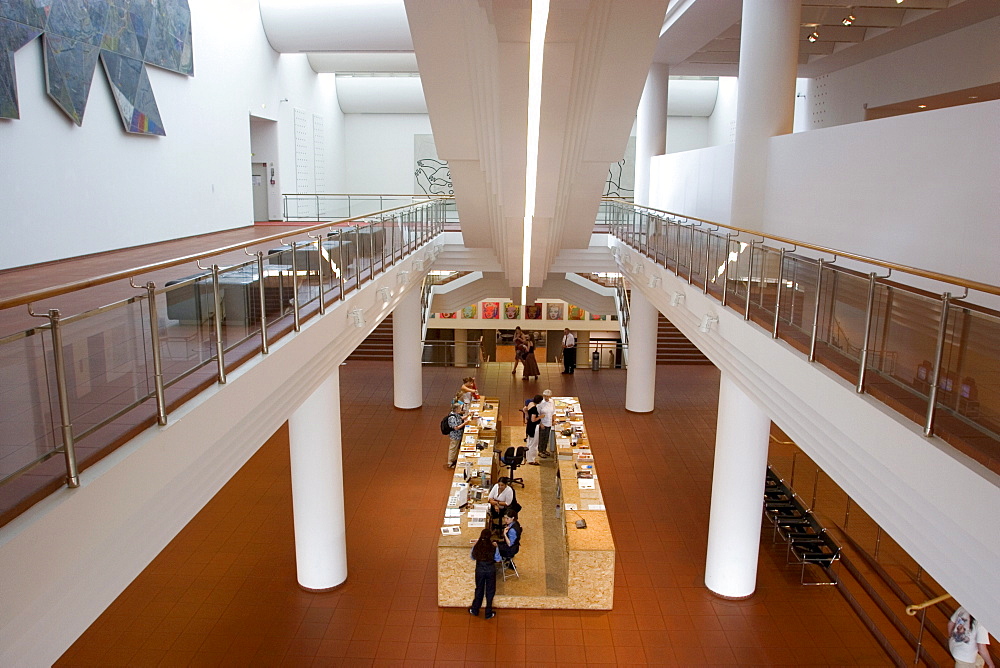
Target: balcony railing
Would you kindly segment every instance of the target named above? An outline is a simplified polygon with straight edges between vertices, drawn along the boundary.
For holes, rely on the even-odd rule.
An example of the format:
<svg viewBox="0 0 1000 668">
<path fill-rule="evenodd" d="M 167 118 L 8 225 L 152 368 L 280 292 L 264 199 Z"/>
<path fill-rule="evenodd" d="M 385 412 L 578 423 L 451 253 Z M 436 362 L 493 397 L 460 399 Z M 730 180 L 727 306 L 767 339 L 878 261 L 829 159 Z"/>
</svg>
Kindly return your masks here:
<svg viewBox="0 0 1000 668">
<path fill-rule="evenodd" d="M 921 425 L 926 436 L 936 435 L 1000 473 L 1000 356 L 1000 313 L 968 301 L 969 291 L 1000 296 L 999 287 L 720 224 L 620 202 L 604 202 L 608 230 L 621 241 L 760 326 L 799 349 L 810 362 L 819 362 L 853 383 L 858 393 L 868 393 Z M 948 290 L 939 295 L 890 279 L 893 273 L 944 283 Z M 841 258 L 869 268 L 868 273 L 835 264 Z"/>
<path fill-rule="evenodd" d="M 166 424 L 172 410 L 211 384 L 226 382 L 227 373 L 259 353 L 268 353 L 269 345 L 391 267 L 442 231 L 447 207 L 440 199 L 377 212 L 365 218 L 305 227 L 291 235 L 279 234 L 0 300 L 0 310 L 25 307 L 43 323 L 0 339 L 0 525 L 64 482 L 73 488 L 79 484 L 79 472 L 151 424 Z M 62 308 L 36 313 L 31 305 L 44 299 L 72 305 L 86 302 L 80 295 L 93 286 L 102 286 L 107 305 L 66 314 Z M 135 281 L 140 277 L 172 275 L 177 277 L 159 283 Z M 118 291 L 126 278 L 125 295 Z"/>
<path fill-rule="evenodd" d="M 420 194 L 341 194 L 319 193 L 295 193 L 282 195 L 284 220 L 291 222 L 313 221 L 318 222 L 339 220 L 369 215 L 384 210 L 406 206 L 427 200 L 429 196 Z M 458 223 L 458 215 L 453 197 L 442 197 L 437 200 L 444 203 L 445 223 Z"/>
</svg>

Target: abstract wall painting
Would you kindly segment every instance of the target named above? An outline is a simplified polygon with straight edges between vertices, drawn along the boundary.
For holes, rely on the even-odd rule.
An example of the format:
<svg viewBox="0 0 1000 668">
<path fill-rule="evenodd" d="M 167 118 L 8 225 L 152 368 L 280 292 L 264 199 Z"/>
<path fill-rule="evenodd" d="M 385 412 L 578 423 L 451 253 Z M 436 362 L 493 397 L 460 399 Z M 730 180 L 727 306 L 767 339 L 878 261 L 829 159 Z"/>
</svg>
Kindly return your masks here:
<svg viewBox="0 0 1000 668">
<path fill-rule="evenodd" d="M 520 318 L 520 306 L 512 303 L 513 302 L 504 302 L 504 315 L 505 319 L 511 320 L 515 320 Z"/>
<path fill-rule="evenodd" d="M 42 34 L 47 93 L 78 127 L 82 124 L 97 62 L 101 61 L 126 131 L 130 133 L 164 136 L 165 132 L 146 68 L 150 65 L 193 77 L 193 52 L 190 8 L 185 0 L 0 0 L 0 118 L 18 119 L 19 115 L 13 53 Z"/>
<path fill-rule="evenodd" d="M 584 311 L 581 307 L 570 304 L 568 307 L 568 320 L 584 320 Z"/>
<path fill-rule="evenodd" d="M 538 304 L 533 304 L 531 305 L 525 305 L 525 318 L 529 320 L 542 320 L 542 305 Z"/>
<path fill-rule="evenodd" d="M 499 312 L 500 302 L 482 302 L 482 315 L 483 319 L 499 319 Z"/>
<path fill-rule="evenodd" d="M 462 309 L 461 313 L 463 319 L 476 319 L 478 315 L 477 310 L 477 305 L 473 304 Z"/>
</svg>

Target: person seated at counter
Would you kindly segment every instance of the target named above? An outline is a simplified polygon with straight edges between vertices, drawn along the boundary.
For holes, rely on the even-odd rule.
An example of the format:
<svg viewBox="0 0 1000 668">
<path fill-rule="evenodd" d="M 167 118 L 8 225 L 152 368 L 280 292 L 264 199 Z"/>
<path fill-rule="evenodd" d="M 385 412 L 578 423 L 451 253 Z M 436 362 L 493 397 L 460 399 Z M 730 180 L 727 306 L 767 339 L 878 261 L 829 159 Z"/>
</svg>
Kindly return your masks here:
<svg viewBox="0 0 1000 668">
<path fill-rule="evenodd" d="M 509 479 L 506 477 L 501 477 L 488 493 L 488 501 L 490 505 L 492 513 L 495 517 L 501 517 L 505 514 L 507 509 L 514 501 L 514 491 L 509 485 Z"/>
<path fill-rule="evenodd" d="M 518 514 L 514 510 L 510 510 L 504 515 L 503 522 L 502 541 L 498 542 L 498 551 L 503 560 L 505 568 L 513 568 L 510 563 L 511 559 L 519 552 L 519 543 L 522 532 L 521 526 L 518 521 Z"/>
</svg>

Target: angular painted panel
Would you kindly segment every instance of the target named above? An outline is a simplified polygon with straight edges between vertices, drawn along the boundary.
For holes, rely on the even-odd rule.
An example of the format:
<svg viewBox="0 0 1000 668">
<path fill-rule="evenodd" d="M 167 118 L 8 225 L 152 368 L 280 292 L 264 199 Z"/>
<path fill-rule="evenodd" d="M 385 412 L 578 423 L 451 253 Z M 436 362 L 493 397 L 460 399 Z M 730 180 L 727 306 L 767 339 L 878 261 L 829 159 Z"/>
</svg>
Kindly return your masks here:
<svg viewBox="0 0 1000 668">
<path fill-rule="evenodd" d="M 100 50 L 97 46 L 47 32 L 44 37 L 44 53 L 47 91 L 50 96 L 71 119 L 79 126 L 81 126 Z"/>
<path fill-rule="evenodd" d="M 127 132 L 140 134 L 165 135 L 165 133 L 146 70 L 142 61 L 126 57 L 107 51 L 102 51 L 101 56 L 105 71 L 112 88 L 113 94 Z"/>
<path fill-rule="evenodd" d="M 14 68 L 14 53 L 23 46 L 40 35 L 42 31 L 37 28 L 0 18 L 0 118 L 19 119 L 19 111 L 16 84 L 16 74 Z"/>
</svg>

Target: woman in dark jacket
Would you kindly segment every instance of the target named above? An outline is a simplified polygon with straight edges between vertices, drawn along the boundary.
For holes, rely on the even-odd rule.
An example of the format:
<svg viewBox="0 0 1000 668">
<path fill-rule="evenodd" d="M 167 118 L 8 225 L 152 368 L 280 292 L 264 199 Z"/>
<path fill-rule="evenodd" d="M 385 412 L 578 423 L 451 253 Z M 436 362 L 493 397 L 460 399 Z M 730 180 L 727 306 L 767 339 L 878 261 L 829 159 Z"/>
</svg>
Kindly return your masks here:
<svg viewBox="0 0 1000 668">
<path fill-rule="evenodd" d="M 475 578 L 476 587 L 473 601 L 469 610 L 470 615 L 478 616 L 485 595 L 486 607 L 485 619 L 492 619 L 496 614 L 492 607 L 493 600 L 496 588 L 496 563 L 501 560 L 496 542 L 492 538 L 490 528 L 484 528 L 479 538 L 471 551 L 471 558 L 476 561 Z"/>
<path fill-rule="evenodd" d="M 540 372 L 535 355 L 535 345 L 533 336 L 530 332 L 525 335 L 527 349 L 523 361 L 523 379 L 526 380 L 533 376 L 537 380 Z"/>
</svg>

